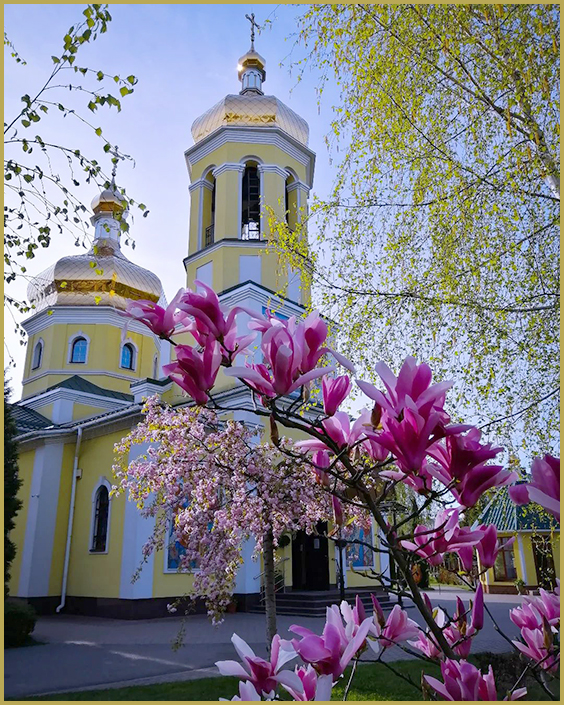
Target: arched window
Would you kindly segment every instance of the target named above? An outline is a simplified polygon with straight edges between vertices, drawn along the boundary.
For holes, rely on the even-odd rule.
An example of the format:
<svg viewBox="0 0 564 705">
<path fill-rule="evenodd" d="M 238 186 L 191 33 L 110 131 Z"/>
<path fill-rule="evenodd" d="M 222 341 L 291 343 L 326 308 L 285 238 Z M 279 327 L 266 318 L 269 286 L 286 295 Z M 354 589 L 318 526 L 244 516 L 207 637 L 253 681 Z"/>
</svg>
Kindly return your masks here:
<svg viewBox="0 0 564 705">
<path fill-rule="evenodd" d="M 105 485 L 101 485 L 96 492 L 94 514 L 93 531 L 91 547 L 91 552 L 105 552 L 107 545 L 108 526 L 109 518 L 109 493 L 108 489 Z"/>
<path fill-rule="evenodd" d="M 70 359 L 70 363 L 85 363 L 86 361 L 88 345 L 87 340 L 83 337 L 77 337 L 72 344 Z"/>
<path fill-rule="evenodd" d="M 123 345 L 121 353 L 121 359 L 120 366 L 126 369 L 133 370 L 135 367 L 135 349 L 131 343 L 127 343 Z"/>
<path fill-rule="evenodd" d="M 32 360 L 32 369 L 34 370 L 40 368 L 42 360 L 43 350 L 43 341 L 39 340 L 34 348 Z"/>
<path fill-rule="evenodd" d="M 260 239 L 260 179 L 257 165 L 247 164 L 243 175 L 242 188 L 242 239 L 246 240 L 253 239 Z"/>
<path fill-rule="evenodd" d="M 158 355 L 154 355 L 153 363 L 152 378 L 156 380 L 158 379 L 158 364 L 159 360 L 158 359 Z"/>
</svg>

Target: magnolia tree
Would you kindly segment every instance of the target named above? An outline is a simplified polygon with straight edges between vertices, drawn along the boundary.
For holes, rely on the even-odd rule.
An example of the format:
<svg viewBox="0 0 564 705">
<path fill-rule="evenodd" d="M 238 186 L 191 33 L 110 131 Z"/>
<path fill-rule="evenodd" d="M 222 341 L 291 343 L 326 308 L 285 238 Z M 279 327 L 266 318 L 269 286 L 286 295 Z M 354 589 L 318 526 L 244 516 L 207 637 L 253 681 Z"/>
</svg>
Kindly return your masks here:
<svg viewBox="0 0 564 705">
<path fill-rule="evenodd" d="M 474 636 L 483 628 L 486 609 L 480 581 L 468 606 L 458 599 L 454 615 L 435 608 L 418 588 L 412 570 L 414 562 L 423 559 L 433 565 L 441 563 L 446 553 L 457 552 L 468 577 L 475 579 L 473 556 L 477 550 L 481 572 L 492 567 L 502 547 L 495 526 L 461 526 L 461 517 L 489 490 L 507 486 L 514 502 L 536 501 L 559 520 L 559 461 L 549 456 L 535 460 L 531 483 L 515 485 L 518 475 L 492 462 L 503 450 L 482 441 L 480 431 L 471 425 L 452 424 L 444 403 L 451 382 L 432 383 L 432 371 L 409 356 L 396 377 L 383 362 L 376 367 L 384 389 L 360 380 L 355 381 L 371 402 L 352 423 L 348 414 L 338 410 L 352 389 L 350 374 L 336 375 L 336 366 L 323 366 L 330 359 L 354 375 L 351 363 L 326 345 L 328 327 L 315 311 L 302 320 L 283 320 L 239 307 L 224 309 L 213 290 L 198 281 L 196 292 L 181 290 L 166 310 L 146 301 L 131 302 L 126 314 L 146 324 L 155 334 L 175 344 L 174 335 L 190 331 L 196 345 L 176 344 L 176 360 L 163 369 L 194 401 L 195 407 L 175 415 L 150 401 L 142 439 L 160 443 L 121 475 L 121 483 L 142 504 L 155 493 L 175 517 L 176 529 L 186 548 L 186 561 L 197 559 L 199 543 L 214 545 L 215 562 L 203 568 L 195 580 L 223 586 L 206 592 L 209 604 L 224 605 L 240 558 L 235 555 L 240 536 L 265 534 L 265 516 L 277 517 L 277 531 L 311 525 L 328 510 L 319 493 L 329 497 L 337 524 L 345 521 L 344 514 L 370 516 L 380 530 L 379 550 L 388 554 L 401 574 L 401 583 L 391 584 L 384 573 L 377 575 L 386 588 L 411 599 L 421 615 L 422 628 L 397 604 L 387 617 L 374 597 L 372 615 L 367 615 L 361 601 L 329 608 L 321 636 L 294 624 L 292 641 L 272 638 L 269 662 L 259 657 L 235 634 L 232 640 L 242 662 L 217 662 L 221 672 L 241 678 L 239 700 L 278 699 L 281 687 L 295 700 L 326 700 L 350 663 L 354 668 L 364 651 L 380 661 L 390 648 L 399 647 L 426 661 L 440 663 L 442 680 L 425 675 L 421 685 L 424 696 L 448 700 L 498 700 L 492 667 L 485 674 L 468 661 Z M 528 598 L 509 615 L 522 634 L 512 645 L 523 657 L 523 667 L 503 699 L 514 700 L 525 697 L 524 679 L 530 672 L 553 699 L 550 681 L 559 667 L 559 588 Z M 251 391 L 257 415 L 265 417 L 272 443 L 251 445 L 249 431 L 229 421 L 220 432 L 205 427 L 212 415 L 227 411 L 211 391 L 221 366 Z M 387 509 L 398 485 L 406 485 L 420 497 L 412 512 L 390 519 Z M 407 529 L 429 506 L 436 506 L 434 525 Z M 302 431 L 305 440 L 293 443 L 280 437 L 279 426 Z M 269 487 L 282 487 L 299 502 L 282 504 Z M 310 398 L 312 380 L 321 380 L 322 404 Z M 248 347 L 259 335 L 261 361 L 253 361 Z M 238 335 L 238 315 L 250 317 L 248 335 Z M 234 454 L 242 438 L 254 463 Z M 298 656 L 304 664 L 291 670 L 285 665 Z M 152 432 L 151 417 L 160 416 Z M 144 511 L 159 511 L 152 505 Z"/>
</svg>

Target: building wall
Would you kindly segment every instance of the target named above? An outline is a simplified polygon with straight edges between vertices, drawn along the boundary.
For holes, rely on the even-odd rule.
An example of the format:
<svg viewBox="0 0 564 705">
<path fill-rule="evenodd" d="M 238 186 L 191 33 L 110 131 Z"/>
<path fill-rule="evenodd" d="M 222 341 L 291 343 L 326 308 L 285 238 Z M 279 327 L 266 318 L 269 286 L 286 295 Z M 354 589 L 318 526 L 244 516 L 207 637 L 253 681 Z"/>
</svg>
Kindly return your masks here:
<svg viewBox="0 0 564 705">
<path fill-rule="evenodd" d="M 16 553 L 10 571 L 11 575 L 9 585 L 10 594 L 17 595 L 18 591 L 22 557 L 22 549 L 24 544 L 27 521 L 35 452 L 33 449 L 19 454 L 18 460 L 18 473 L 22 483 L 17 496 L 22 502 L 22 507 L 15 518 L 15 526 L 10 535 L 11 540 L 13 541 L 16 547 Z"/>
</svg>

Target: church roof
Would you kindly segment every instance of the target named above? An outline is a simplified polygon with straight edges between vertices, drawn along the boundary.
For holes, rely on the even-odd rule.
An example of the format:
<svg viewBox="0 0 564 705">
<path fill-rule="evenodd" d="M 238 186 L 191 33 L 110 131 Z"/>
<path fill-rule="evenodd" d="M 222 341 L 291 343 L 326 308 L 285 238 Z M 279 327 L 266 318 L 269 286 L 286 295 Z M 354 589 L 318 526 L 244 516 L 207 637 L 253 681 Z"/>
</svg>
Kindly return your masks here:
<svg viewBox="0 0 564 705">
<path fill-rule="evenodd" d="M 134 398 L 133 394 L 124 393 L 113 390 L 103 388 L 77 375 L 74 375 L 47 388 L 45 392 L 58 388 L 64 388 L 119 400 L 132 402 Z"/>
<path fill-rule="evenodd" d="M 21 433 L 42 429 L 53 425 L 51 421 L 35 410 L 14 404 L 8 404 L 9 408 L 16 425 L 18 432 Z"/>
<path fill-rule="evenodd" d="M 202 140 L 220 127 L 277 127 L 307 147 L 309 135 L 309 128 L 307 122 L 275 96 L 252 93 L 242 94 L 233 94 L 227 95 L 202 115 L 195 120 L 192 126 L 192 136 L 196 143 Z"/>
<path fill-rule="evenodd" d="M 499 532 L 508 532 L 513 533 L 521 531 L 530 531 L 535 530 L 542 531 L 559 530 L 559 523 L 538 505 L 532 503 L 522 506 L 517 506 L 510 498 L 506 487 L 498 489 L 494 497 L 486 507 L 482 513 L 479 520 L 480 524 L 493 524 Z"/>
</svg>

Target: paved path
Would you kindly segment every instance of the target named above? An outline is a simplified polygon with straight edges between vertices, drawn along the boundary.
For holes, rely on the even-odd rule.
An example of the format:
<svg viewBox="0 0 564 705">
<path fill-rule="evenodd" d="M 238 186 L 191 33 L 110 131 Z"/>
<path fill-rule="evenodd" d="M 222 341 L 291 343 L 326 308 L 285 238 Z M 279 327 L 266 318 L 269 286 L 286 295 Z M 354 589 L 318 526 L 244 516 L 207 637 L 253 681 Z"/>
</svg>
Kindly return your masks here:
<svg viewBox="0 0 564 705">
<path fill-rule="evenodd" d="M 262 615 L 238 613 L 226 616 L 225 623 L 213 628 L 204 615 L 190 615 L 185 622 L 184 646 L 175 652 L 170 648 L 181 626 L 181 619 L 174 617 L 152 620 L 117 620 L 61 615 L 39 618 L 34 635 L 35 639 L 49 643 L 37 646 L 5 650 L 5 697 L 22 697 L 61 691 L 133 685 L 191 679 L 218 674 L 214 661 L 238 658 L 229 638 L 235 632 L 251 645 L 256 653 L 265 654 L 264 643 L 265 621 Z M 508 618 L 508 610 L 520 603 L 520 596 L 486 596 L 486 603 L 502 629 L 514 639 L 518 632 Z M 510 647 L 488 621 L 474 642 L 474 651 L 507 651 Z M 278 621 L 282 638 L 292 638 L 287 629 L 295 622 L 321 633 L 324 619 L 281 616 Z M 441 604 L 452 614 L 457 592 L 450 590 L 428 592 L 434 605 Z M 389 661 L 408 657 L 399 648 L 389 651 Z M 421 622 L 415 609 L 409 609 L 409 617 Z M 470 594 L 464 591 L 459 593 L 466 603 Z"/>
</svg>

